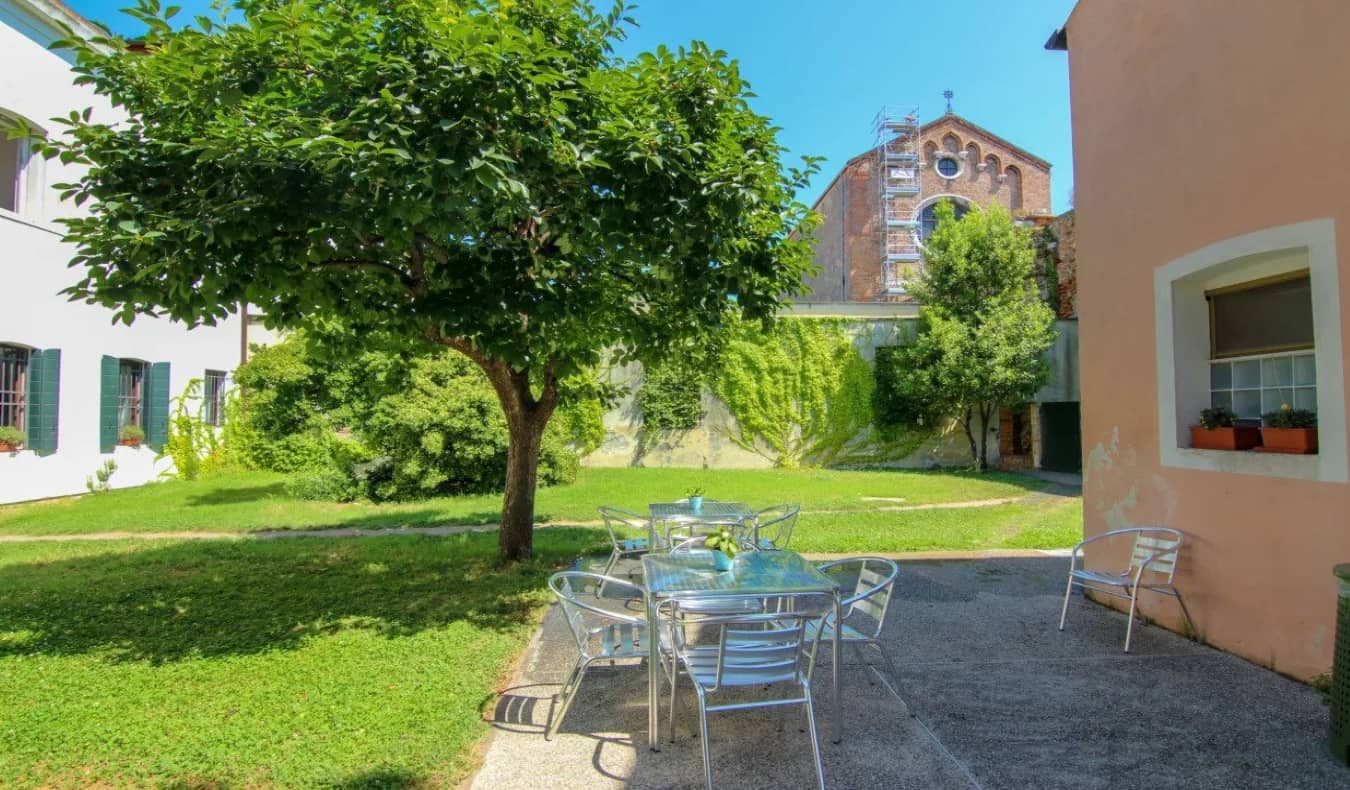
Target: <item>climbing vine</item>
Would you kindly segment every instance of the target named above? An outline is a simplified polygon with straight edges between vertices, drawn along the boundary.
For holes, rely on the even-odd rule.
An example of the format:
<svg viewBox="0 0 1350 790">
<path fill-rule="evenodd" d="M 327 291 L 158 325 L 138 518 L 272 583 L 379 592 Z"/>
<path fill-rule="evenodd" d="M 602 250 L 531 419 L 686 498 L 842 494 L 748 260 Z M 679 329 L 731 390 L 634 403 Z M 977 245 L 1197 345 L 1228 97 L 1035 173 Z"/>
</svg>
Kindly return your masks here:
<svg viewBox="0 0 1350 790">
<path fill-rule="evenodd" d="M 852 342 L 845 320 L 787 318 L 779 320 L 768 334 L 756 325 L 742 324 L 733 329 L 722 356 L 722 364 L 711 386 L 736 422 L 725 431 L 729 439 L 742 448 L 766 457 L 781 467 L 867 462 L 902 456 L 916 448 L 921 436 L 901 430 L 885 438 L 873 428 L 873 369 Z"/>
<path fill-rule="evenodd" d="M 683 356 L 677 356 L 644 368 L 643 380 L 635 396 L 635 403 L 641 416 L 644 432 L 689 430 L 698 426 L 706 414 L 702 400 L 702 392 L 708 377 L 706 368 Z"/>
<path fill-rule="evenodd" d="M 1039 270 L 1036 277 L 1043 300 L 1058 316 L 1060 312 L 1057 251 L 1058 237 L 1052 225 L 1047 225 L 1034 234 L 1033 243 Z"/>
</svg>

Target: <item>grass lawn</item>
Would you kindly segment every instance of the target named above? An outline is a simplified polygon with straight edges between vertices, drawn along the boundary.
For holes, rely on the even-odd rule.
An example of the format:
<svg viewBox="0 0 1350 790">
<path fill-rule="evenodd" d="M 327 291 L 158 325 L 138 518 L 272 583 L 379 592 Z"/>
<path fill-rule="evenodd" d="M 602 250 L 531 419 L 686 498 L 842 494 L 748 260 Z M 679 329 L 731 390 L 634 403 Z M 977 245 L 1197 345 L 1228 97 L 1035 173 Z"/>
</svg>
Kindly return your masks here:
<svg viewBox="0 0 1350 790">
<path fill-rule="evenodd" d="M 605 547 L 604 531 L 594 525 L 544 528 L 535 534 L 536 560 L 503 572 L 495 568 L 495 534 L 252 541 L 129 540 L 58 543 L 0 543 L 0 787 L 454 787 L 473 766 L 476 746 L 489 729 L 481 715 L 529 638 L 548 599 L 544 582 L 551 571 Z M 1053 548 L 1070 545 L 1081 536 L 1081 499 L 1043 494 L 1041 482 L 1014 475 L 879 471 L 732 471 L 620 469 L 584 471 L 578 484 L 539 492 L 539 516 L 554 522 L 591 521 L 596 503 L 610 502 L 638 510 L 702 484 L 711 495 L 763 504 L 792 499 L 804 506 L 792 547 L 805 552 L 862 553 L 1010 547 Z M 452 497 L 400 505 L 312 503 L 288 498 L 279 475 L 240 473 L 186 483 L 168 482 L 88 497 L 0 508 L 0 534 L 223 531 L 352 526 L 383 527 L 490 521 L 497 516 L 499 497 Z M 1013 503 L 955 509 L 881 510 L 886 507 L 1008 498 Z"/>
<path fill-rule="evenodd" d="M 404 504 L 333 503 L 298 501 L 285 495 L 283 475 L 249 472 L 214 476 L 189 483 L 170 481 L 100 495 L 24 505 L 0 506 L 0 534 L 64 534 L 94 532 L 246 531 L 338 527 L 383 527 L 494 522 L 500 514 L 501 495 L 449 497 Z M 788 501 L 800 503 L 805 513 L 814 513 L 851 524 L 844 514 L 870 512 L 883 505 L 909 505 L 1018 497 L 1044 487 L 1040 481 L 1020 475 L 898 470 L 872 471 L 790 470 L 584 469 L 576 484 L 539 490 L 536 511 L 538 519 L 552 521 L 594 521 L 598 504 L 611 504 L 645 513 L 647 503 L 680 498 L 693 486 L 703 486 L 709 497 L 739 500 L 762 506 Z"/>
<path fill-rule="evenodd" d="M 595 531 L 557 529 L 538 536 L 536 561 L 504 573 L 494 569 L 495 535 L 347 540 L 192 542 L 172 541 L 4 545 L 0 553 L 0 787 L 451 787 L 472 767 L 474 747 L 488 730 L 481 711 L 531 634 L 546 600 L 546 574 L 594 546 Z"/>
</svg>

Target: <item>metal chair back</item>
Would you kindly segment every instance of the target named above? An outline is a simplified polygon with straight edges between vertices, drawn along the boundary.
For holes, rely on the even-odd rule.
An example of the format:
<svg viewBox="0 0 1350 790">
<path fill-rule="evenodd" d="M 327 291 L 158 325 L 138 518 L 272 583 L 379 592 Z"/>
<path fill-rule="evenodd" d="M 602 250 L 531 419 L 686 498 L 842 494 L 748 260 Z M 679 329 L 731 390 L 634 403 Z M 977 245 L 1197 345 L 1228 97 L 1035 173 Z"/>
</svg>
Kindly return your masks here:
<svg viewBox="0 0 1350 790">
<path fill-rule="evenodd" d="M 660 532 L 665 545 L 673 547 L 678 544 L 693 539 L 701 539 L 717 533 L 724 528 L 730 529 L 736 536 L 739 543 L 744 544 L 751 531 L 750 527 L 742 520 L 731 516 L 696 516 L 680 515 L 662 519 Z"/>
<path fill-rule="evenodd" d="M 1164 527 L 1142 527 L 1138 530 L 1131 553 L 1130 568 L 1137 571 L 1145 570 L 1163 575 L 1170 584 L 1174 576 L 1179 552 L 1184 536 L 1180 530 Z"/>
<path fill-rule="evenodd" d="M 625 527 L 640 531 L 645 536 L 649 529 L 649 522 L 647 518 L 637 513 L 620 508 L 609 506 L 602 506 L 597 509 L 603 520 L 613 547 L 617 550 L 624 551 L 631 551 L 626 542 L 630 540 L 621 533 L 620 528 Z"/>
<path fill-rule="evenodd" d="M 786 549 L 790 542 L 793 530 L 800 514 L 800 506 L 793 504 L 780 504 L 758 511 L 754 518 L 756 526 L 755 532 L 760 548 Z"/>
<path fill-rule="evenodd" d="M 808 680 L 812 655 L 807 635 L 809 624 L 821 622 L 833 608 L 832 597 L 819 593 L 777 596 L 761 600 L 756 609 L 726 613 L 708 605 L 721 601 L 727 596 L 688 596 L 665 599 L 658 607 L 658 618 L 668 630 L 674 651 L 696 682 L 706 693 L 729 687 L 758 686 L 780 682 L 790 682 L 799 685 Z M 742 605 L 755 599 L 733 596 Z M 743 707 L 757 707 L 749 702 Z"/>
<path fill-rule="evenodd" d="M 822 564 L 817 568 L 828 574 L 856 573 L 857 579 L 853 593 L 841 601 L 844 621 L 852 621 L 851 626 L 862 635 L 873 640 L 878 639 L 885 622 L 899 571 L 899 564 L 893 560 L 879 557 L 856 557 Z M 871 624 L 860 628 L 854 615 L 863 615 Z"/>
<path fill-rule="evenodd" d="M 646 592 L 639 586 L 623 580 L 598 574 L 575 571 L 554 573 L 549 580 L 549 587 L 557 599 L 583 658 L 605 657 L 609 658 L 642 657 L 646 655 L 640 644 L 647 623 L 643 617 L 592 603 L 600 595 L 588 588 L 598 590 L 602 587 L 611 593 L 617 588 L 624 593 L 618 600 L 642 599 Z M 583 600 L 583 594 L 592 601 Z"/>
</svg>

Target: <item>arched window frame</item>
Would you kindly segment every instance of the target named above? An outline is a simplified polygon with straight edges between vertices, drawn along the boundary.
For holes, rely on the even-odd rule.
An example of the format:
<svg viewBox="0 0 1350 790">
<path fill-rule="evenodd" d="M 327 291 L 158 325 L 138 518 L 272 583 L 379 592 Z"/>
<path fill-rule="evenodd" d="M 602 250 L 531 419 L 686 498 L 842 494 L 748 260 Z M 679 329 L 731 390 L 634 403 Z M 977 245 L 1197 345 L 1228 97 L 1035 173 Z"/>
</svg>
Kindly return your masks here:
<svg viewBox="0 0 1350 790">
<path fill-rule="evenodd" d="M 943 200 L 950 200 L 955 204 L 958 219 L 971 209 L 973 203 L 967 198 L 958 194 L 945 193 L 928 198 L 918 205 L 914 214 L 915 228 L 915 242 L 920 249 L 925 248 L 928 237 L 936 227 L 925 229 L 925 215 L 930 209 L 934 209 L 937 203 Z"/>
</svg>

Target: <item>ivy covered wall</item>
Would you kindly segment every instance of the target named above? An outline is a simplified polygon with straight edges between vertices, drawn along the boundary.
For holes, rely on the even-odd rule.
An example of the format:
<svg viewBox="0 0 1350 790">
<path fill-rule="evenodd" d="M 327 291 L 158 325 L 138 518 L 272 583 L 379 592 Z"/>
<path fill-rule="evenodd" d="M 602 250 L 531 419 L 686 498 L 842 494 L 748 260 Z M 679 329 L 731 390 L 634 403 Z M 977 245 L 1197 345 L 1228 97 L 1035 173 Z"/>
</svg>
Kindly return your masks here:
<svg viewBox="0 0 1350 790">
<path fill-rule="evenodd" d="M 664 466 L 737 468 L 880 464 L 903 466 L 965 465 L 969 460 L 964 438 L 945 428 L 922 432 L 880 432 L 873 423 L 874 359 L 876 348 L 901 343 L 914 324 L 904 319 L 879 320 L 789 317 L 780 319 L 769 334 L 757 326 L 741 325 L 728 332 L 720 348 L 696 360 L 675 360 L 650 372 L 635 364 L 610 373 L 629 393 L 604 416 L 605 439 L 582 463 L 593 466 Z"/>
</svg>

